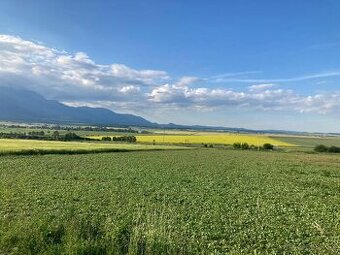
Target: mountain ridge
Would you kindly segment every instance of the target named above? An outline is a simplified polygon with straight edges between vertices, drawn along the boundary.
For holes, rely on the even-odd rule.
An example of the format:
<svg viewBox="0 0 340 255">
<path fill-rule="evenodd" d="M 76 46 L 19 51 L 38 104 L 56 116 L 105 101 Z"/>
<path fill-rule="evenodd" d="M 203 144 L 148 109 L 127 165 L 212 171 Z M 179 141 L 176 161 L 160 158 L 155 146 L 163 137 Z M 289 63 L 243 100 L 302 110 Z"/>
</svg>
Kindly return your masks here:
<svg viewBox="0 0 340 255">
<path fill-rule="evenodd" d="M 119 126 L 125 127 L 130 126 L 134 126 L 152 128 L 177 129 L 183 129 L 232 132 L 239 133 L 251 133 L 290 134 L 294 135 L 299 134 L 318 134 L 340 135 L 339 133 L 325 133 L 313 132 L 313 133 L 298 131 L 276 130 L 260 130 L 252 129 L 217 126 L 191 125 L 183 125 L 171 123 L 165 124 L 161 124 L 149 121 L 140 116 L 129 114 L 117 113 L 108 109 L 102 108 L 94 108 L 85 106 L 79 107 L 68 106 L 55 100 L 48 100 L 36 92 L 30 90 L 18 88 L 14 88 L 7 86 L 0 86 L 0 120 L 6 121 L 23 122 L 37 122 L 55 124 L 71 124 L 94 125 Z"/>
<path fill-rule="evenodd" d="M 0 89 L 0 119 L 10 121 L 49 122 L 75 123 L 104 125 L 135 126 L 152 126 L 156 124 L 149 121 L 139 116 L 128 114 L 117 113 L 105 108 L 77 107 L 68 106 L 57 101 L 45 99 L 42 95 L 30 90 L 2 86 Z"/>
</svg>

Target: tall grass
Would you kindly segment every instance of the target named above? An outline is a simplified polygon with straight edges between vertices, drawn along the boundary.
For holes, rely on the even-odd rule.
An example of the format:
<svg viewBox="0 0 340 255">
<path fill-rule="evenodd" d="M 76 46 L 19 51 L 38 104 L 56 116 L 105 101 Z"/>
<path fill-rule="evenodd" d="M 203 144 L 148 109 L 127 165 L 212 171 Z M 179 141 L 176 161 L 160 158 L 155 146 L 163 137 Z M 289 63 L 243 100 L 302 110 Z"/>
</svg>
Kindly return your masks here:
<svg viewBox="0 0 340 255">
<path fill-rule="evenodd" d="M 89 215 L 85 216 L 81 216 L 70 213 L 64 216 L 62 221 L 57 221 L 50 217 L 46 216 L 35 218 L 31 218 L 30 221 L 10 225 L 0 224 L 3 230 L 10 229 L 10 231 L 5 231 L 0 239 L 0 254 L 76 254 L 87 255 L 96 254 L 100 255 L 111 254 L 123 255 L 148 254 L 188 254 L 188 244 L 182 235 L 176 232 L 172 232 L 172 223 L 168 213 L 164 212 L 164 207 L 154 207 L 150 210 L 145 208 L 145 205 L 141 205 L 131 212 L 125 212 L 124 218 L 114 222 L 109 218 L 100 220 Z"/>
</svg>

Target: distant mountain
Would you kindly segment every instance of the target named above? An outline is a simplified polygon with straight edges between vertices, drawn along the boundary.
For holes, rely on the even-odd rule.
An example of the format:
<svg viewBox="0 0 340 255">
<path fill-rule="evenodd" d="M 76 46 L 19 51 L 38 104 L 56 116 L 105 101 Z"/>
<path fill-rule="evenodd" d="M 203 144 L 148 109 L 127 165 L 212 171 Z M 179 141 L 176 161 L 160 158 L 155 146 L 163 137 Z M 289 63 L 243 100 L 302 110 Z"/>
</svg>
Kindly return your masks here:
<svg viewBox="0 0 340 255">
<path fill-rule="evenodd" d="M 305 132 L 278 130 L 256 130 L 241 128 L 224 127 L 220 126 L 182 125 L 172 123 L 166 124 L 160 124 L 151 122 L 139 116 L 128 114 L 124 114 L 116 113 L 110 110 L 102 108 L 80 107 L 71 107 L 54 100 L 48 100 L 37 93 L 29 90 L 0 86 L 0 120 L 4 121 L 23 122 L 34 122 L 60 124 L 75 124 L 94 125 L 117 126 L 128 126 L 149 127 L 165 129 L 197 130 L 206 131 L 217 131 L 239 133 L 255 133 L 278 134 L 301 135 L 308 135 L 309 133 Z M 328 134 L 329 135 L 339 136 L 339 133 Z M 319 135 L 326 135 L 321 133 L 312 133 Z"/>
<path fill-rule="evenodd" d="M 130 126 L 143 126 L 147 127 L 157 125 L 141 117 L 129 114 L 121 114 L 102 108 L 78 107 L 71 107 L 54 100 L 48 100 L 37 93 L 32 91 L 22 89 L 0 86 L 0 120 L 13 121 L 35 122 L 56 123 L 73 123 L 107 125 Z"/>
</svg>

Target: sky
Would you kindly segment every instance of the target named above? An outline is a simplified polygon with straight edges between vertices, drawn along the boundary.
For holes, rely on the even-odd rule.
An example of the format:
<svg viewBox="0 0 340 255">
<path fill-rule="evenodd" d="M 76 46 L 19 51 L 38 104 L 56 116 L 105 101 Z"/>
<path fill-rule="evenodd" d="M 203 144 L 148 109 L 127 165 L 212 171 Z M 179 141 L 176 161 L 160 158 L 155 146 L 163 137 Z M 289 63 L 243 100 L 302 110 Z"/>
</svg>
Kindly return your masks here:
<svg viewBox="0 0 340 255">
<path fill-rule="evenodd" d="M 1 0 L 0 5 L 0 86 L 22 87 L 36 91 L 49 99 L 57 100 L 72 106 L 82 106 L 105 107 L 117 112 L 132 113 L 160 123 L 195 124 L 214 126 L 239 127 L 255 129 L 275 129 L 320 132 L 340 132 L 340 14 L 340 0 L 310 0 L 306 1 L 286 0 L 275 1 L 265 0 L 213 0 L 145 0 L 97 1 L 75 0 L 71 1 Z"/>
</svg>

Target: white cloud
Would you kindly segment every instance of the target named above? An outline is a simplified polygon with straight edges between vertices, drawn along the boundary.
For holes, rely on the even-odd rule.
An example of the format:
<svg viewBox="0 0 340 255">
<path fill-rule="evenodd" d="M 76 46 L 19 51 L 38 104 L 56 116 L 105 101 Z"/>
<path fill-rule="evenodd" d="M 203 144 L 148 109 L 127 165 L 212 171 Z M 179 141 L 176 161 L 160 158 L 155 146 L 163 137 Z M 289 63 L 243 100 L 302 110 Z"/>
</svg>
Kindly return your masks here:
<svg viewBox="0 0 340 255">
<path fill-rule="evenodd" d="M 119 89 L 119 91 L 125 94 L 134 94 L 139 92 L 140 91 L 140 87 L 135 86 L 131 85 L 127 85 L 129 86 L 124 86 Z"/>
<path fill-rule="evenodd" d="M 223 107 L 232 107 L 249 108 L 263 110 L 283 110 L 288 111 L 326 113 L 340 110 L 340 91 L 327 94 L 301 95 L 291 90 L 281 88 L 277 83 L 333 76 L 339 76 L 340 72 L 323 73 L 286 79 L 267 80 L 239 79 L 232 78 L 261 72 L 254 71 L 224 74 L 207 79 L 202 79 L 198 77 L 186 76 L 173 80 L 167 72 L 160 70 L 137 70 L 122 64 L 113 63 L 108 65 L 98 64 L 82 51 L 74 54 L 48 47 L 42 44 L 7 35 L 0 35 L 0 85 L 20 86 L 37 91 L 46 97 L 56 99 L 74 105 L 104 106 L 116 110 L 134 111 L 138 113 L 141 109 L 172 108 L 172 107 L 189 109 L 208 110 Z M 245 89 L 241 90 L 220 87 L 216 88 L 216 82 L 226 81 L 236 80 L 254 84 Z"/>
<path fill-rule="evenodd" d="M 330 111 L 340 110 L 340 92 L 333 92 L 335 93 L 327 94 L 319 94 L 312 96 L 308 96 L 304 98 L 303 97 L 303 102 L 302 106 L 299 110 L 301 111 L 299 112 L 310 112 L 327 113 L 332 112 Z"/>
<path fill-rule="evenodd" d="M 260 84 L 252 85 L 248 87 L 250 91 L 263 90 L 273 88 L 275 85 L 271 83 L 267 84 Z"/>
<path fill-rule="evenodd" d="M 0 80 L 3 85 L 23 86 L 37 91 L 50 97 L 61 100 L 68 99 L 96 99 L 103 97 L 107 99 L 118 100 L 129 91 L 139 92 L 138 86 L 153 86 L 170 78 L 165 71 L 149 70 L 136 70 L 121 64 L 104 65 L 96 64 L 85 52 L 80 52 L 73 54 L 47 47 L 41 44 L 32 42 L 16 37 L 5 35 L 0 35 Z"/>
<path fill-rule="evenodd" d="M 181 78 L 180 79 L 176 84 L 176 86 L 182 87 L 184 86 L 188 86 L 200 80 L 198 77 L 189 76 L 185 76 Z"/>
<path fill-rule="evenodd" d="M 328 113 L 340 108 L 340 91 L 331 95 L 324 94 L 322 95 L 304 96 L 299 95 L 291 90 L 276 88 L 271 84 L 263 84 L 250 86 L 246 91 L 236 91 L 232 89 L 222 89 L 179 87 L 180 86 L 166 84 L 153 89 L 149 95 L 149 100 L 159 104 L 177 105 L 184 107 L 207 108 L 226 107 L 230 106 L 239 107 L 243 107 L 268 111 L 287 110 L 301 112 Z"/>
</svg>

